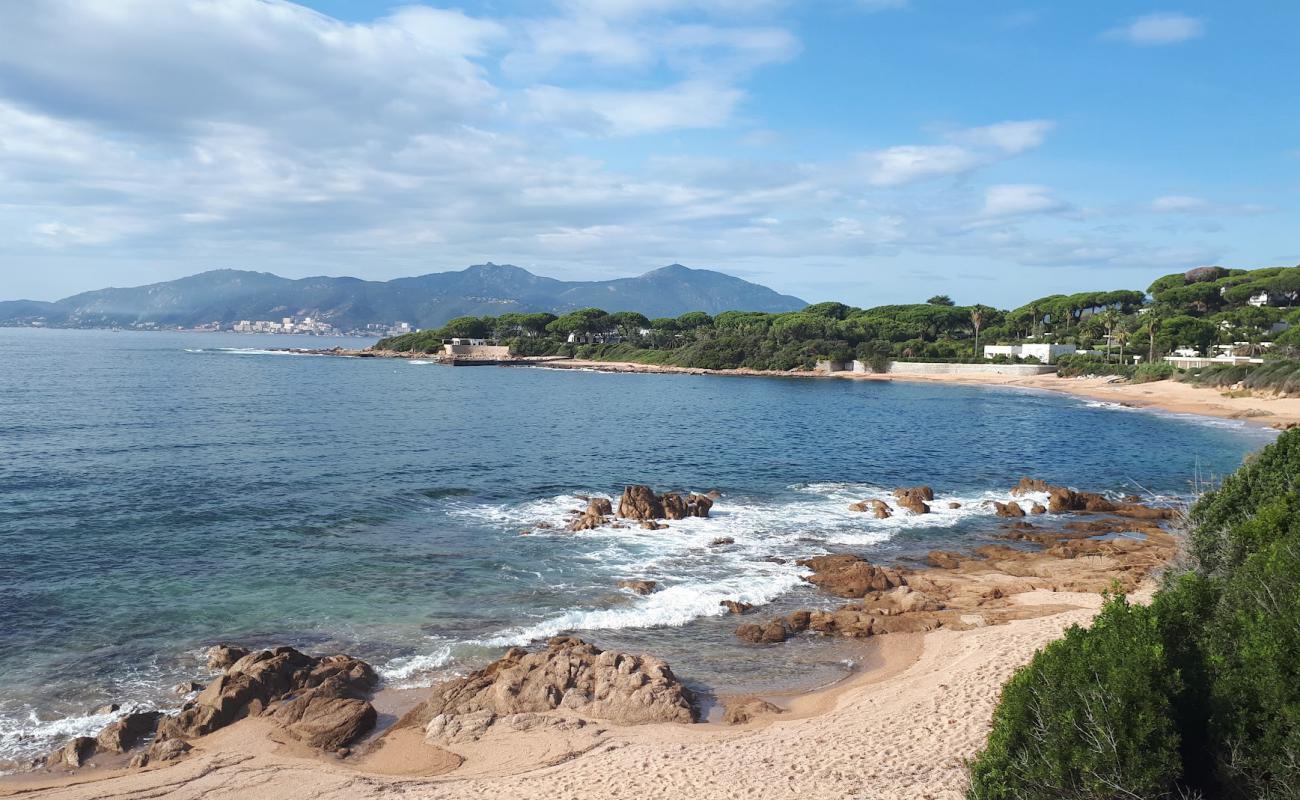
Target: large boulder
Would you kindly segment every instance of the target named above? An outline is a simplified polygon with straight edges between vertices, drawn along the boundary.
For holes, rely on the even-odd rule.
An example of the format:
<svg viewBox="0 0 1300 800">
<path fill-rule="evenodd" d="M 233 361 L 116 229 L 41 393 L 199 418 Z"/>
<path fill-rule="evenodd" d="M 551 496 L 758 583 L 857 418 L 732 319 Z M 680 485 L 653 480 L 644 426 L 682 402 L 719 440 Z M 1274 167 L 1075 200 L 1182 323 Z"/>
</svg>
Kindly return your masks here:
<svg viewBox="0 0 1300 800">
<path fill-rule="evenodd" d="M 345 676 L 335 674 L 318 685 L 296 694 L 280 703 L 272 715 L 273 719 L 282 725 L 287 733 L 310 747 L 326 750 L 336 750 L 350 743 L 374 727 L 377 716 L 374 708 Z"/>
<path fill-rule="evenodd" d="M 861 598 L 870 592 L 886 590 L 906 584 L 906 579 L 897 570 L 877 566 L 854 555 L 828 555 L 800 560 L 796 563 L 812 570 L 813 574 L 804 579 L 836 597 Z"/>
<path fill-rule="evenodd" d="M 1026 477 L 1022 477 L 1017 484 L 1011 491 L 1012 496 L 1022 496 L 1032 493 L 1047 493 L 1052 487 L 1042 480 Z"/>
<path fill-rule="evenodd" d="M 514 647 L 499 660 L 469 675 L 444 682 L 433 689 L 428 699 L 406 715 L 398 725 L 426 728 L 440 716 L 439 731 L 491 725 L 498 718 L 511 718 L 520 714 L 545 714 L 555 712 L 626 725 L 665 722 L 691 723 L 697 720 L 693 694 L 678 680 L 666 663 L 656 658 L 602 650 L 575 637 L 557 637 L 550 640 L 545 650 L 533 652 Z"/>
<path fill-rule="evenodd" d="M 97 745 L 96 739 L 86 736 L 79 736 L 73 738 L 64 745 L 54 751 L 46 758 L 45 767 L 51 768 L 60 766 L 75 769 L 80 767 L 95 754 Z"/>
<path fill-rule="evenodd" d="M 145 738 L 154 733 L 163 714 L 156 711 L 130 713 L 112 723 L 99 732 L 96 738 L 96 751 L 123 753 L 133 748 Z"/>
<path fill-rule="evenodd" d="M 719 605 L 726 608 L 729 614 L 738 615 L 743 615 L 753 609 L 752 604 L 741 601 L 726 599 L 719 602 Z"/>
<path fill-rule="evenodd" d="M 666 493 L 660 497 L 664 517 L 671 520 L 678 520 L 685 519 L 688 515 L 687 503 L 685 498 L 678 494 L 674 493 Z"/>
<path fill-rule="evenodd" d="M 1048 509 L 1052 513 L 1061 513 L 1075 511 L 1104 512 L 1111 512 L 1115 510 L 1115 504 L 1099 494 L 1088 492 L 1079 492 L 1063 487 L 1050 487 Z"/>
<path fill-rule="evenodd" d="M 223 644 L 212 646 L 206 653 L 208 670 L 219 671 L 227 669 L 240 659 L 250 653 L 246 648 Z"/>
<path fill-rule="evenodd" d="M 999 517 L 1016 518 L 1025 516 L 1025 512 L 1019 504 L 1014 501 L 1006 503 L 1002 503 L 997 501 L 991 501 L 996 509 L 996 515 Z"/>
<path fill-rule="evenodd" d="M 151 764 L 172 761 L 180 758 L 189 752 L 193 747 L 181 739 L 156 740 L 149 749 L 134 756 L 129 765 L 134 768 L 140 768 Z"/>
<path fill-rule="evenodd" d="M 638 520 L 653 520 L 665 518 L 663 503 L 648 485 L 628 485 L 625 489 L 620 500 L 617 513 L 619 517 Z"/>
<path fill-rule="evenodd" d="M 574 532 L 598 528 L 607 522 L 607 517 L 613 513 L 611 501 L 604 498 L 591 498 L 588 503 L 586 510 L 568 524 L 567 530 Z"/>
<path fill-rule="evenodd" d="M 326 742 L 329 747 L 342 746 L 373 726 L 375 716 L 370 704 L 360 698 L 374 689 L 379 677 L 368 664 L 350 656 L 338 655 L 316 658 L 303 654 L 290 646 L 246 654 L 233 663 L 191 701 L 185 704 L 177 717 L 164 717 L 158 725 L 157 740 L 187 739 L 208 734 L 237 720 L 269 711 L 296 737 L 309 742 Z M 325 732 L 324 728 L 330 722 L 338 723 L 334 733 Z M 318 692 L 309 691 L 329 684 Z M 291 708 L 280 715 L 285 705 Z"/>
<path fill-rule="evenodd" d="M 760 698 L 739 698 L 727 702 L 722 722 L 732 725 L 742 725 L 750 722 L 757 718 L 777 715 L 785 713 L 784 709 Z"/>
</svg>

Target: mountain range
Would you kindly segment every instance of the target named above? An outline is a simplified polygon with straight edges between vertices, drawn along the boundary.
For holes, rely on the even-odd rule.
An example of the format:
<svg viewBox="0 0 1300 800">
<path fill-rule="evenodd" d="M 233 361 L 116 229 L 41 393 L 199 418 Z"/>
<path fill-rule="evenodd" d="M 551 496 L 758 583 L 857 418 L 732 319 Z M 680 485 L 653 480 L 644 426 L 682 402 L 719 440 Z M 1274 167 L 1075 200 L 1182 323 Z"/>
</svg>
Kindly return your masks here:
<svg viewBox="0 0 1300 800">
<path fill-rule="evenodd" d="M 142 324 L 189 327 L 217 322 L 227 324 L 243 320 L 278 320 L 284 317 L 313 317 L 345 331 L 404 321 L 421 328 L 436 327 L 457 316 L 546 311 L 559 314 L 593 305 L 608 311 L 638 311 L 650 317 L 677 316 L 691 310 L 714 314 L 728 310 L 779 312 L 799 309 L 807 304 L 802 300 L 726 274 L 674 264 L 633 277 L 599 281 L 566 281 L 535 275 L 519 267 L 489 263 L 462 269 L 382 282 L 346 277 L 283 278 L 269 273 L 227 269 L 209 271 L 184 278 L 132 288 L 111 288 L 83 293 L 52 302 L 21 300 L 0 302 L 0 325 L 39 324 L 69 327 L 110 327 Z"/>
</svg>

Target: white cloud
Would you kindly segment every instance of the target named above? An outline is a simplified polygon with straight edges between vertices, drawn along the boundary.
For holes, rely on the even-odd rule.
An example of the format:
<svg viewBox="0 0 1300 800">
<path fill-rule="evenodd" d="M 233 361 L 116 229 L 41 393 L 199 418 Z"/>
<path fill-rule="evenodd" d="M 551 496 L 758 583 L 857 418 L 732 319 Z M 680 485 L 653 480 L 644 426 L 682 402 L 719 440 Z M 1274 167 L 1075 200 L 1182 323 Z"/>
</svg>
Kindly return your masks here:
<svg viewBox="0 0 1300 800">
<path fill-rule="evenodd" d="M 542 86 L 526 90 L 528 104 L 533 120 L 598 134 L 637 135 L 679 129 L 720 127 L 728 121 L 744 93 L 737 89 L 705 83 L 685 83 L 661 89 L 642 91 L 577 91 L 554 86 Z"/>
<path fill-rule="evenodd" d="M 1153 46 L 1175 44 L 1199 37 L 1204 34 L 1205 26 L 1201 19 L 1178 13 L 1167 12 L 1144 15 L 1107 31 L 1103 34 L 1103 38 L 1144 46 Z"/>
<path fill-rule="evenodd" d="M 1031 150 L 1041 145 L 1055 124 L 1046 120 L 1007 121 L 988 126 L 957 130 L 946 135 L 951 144 L 929 145 L 900 145 L 861 154 L 867 169 L 867 181 L 877 186 L 897 186 L 937 177 L 961 174 Z"/>
<path fill-rule="evenodd" d="M 1050 187 L 1032 184 L 1003 184 L 990 186 L 986 189 L 982 215 L 987 218 L 1003 218 L 1055 212 L 1064 210 L 1069 206 L 1053 196 Z"/>
<path fill-rule="evenodd" d="M 1151 202 L 1151 210 L 1159 212 L 1197 212 L 1209 208 L 1210 204 L 1203 199 L 1195 197 L 1179 195 L 1160 196 Z"/>
</svg>

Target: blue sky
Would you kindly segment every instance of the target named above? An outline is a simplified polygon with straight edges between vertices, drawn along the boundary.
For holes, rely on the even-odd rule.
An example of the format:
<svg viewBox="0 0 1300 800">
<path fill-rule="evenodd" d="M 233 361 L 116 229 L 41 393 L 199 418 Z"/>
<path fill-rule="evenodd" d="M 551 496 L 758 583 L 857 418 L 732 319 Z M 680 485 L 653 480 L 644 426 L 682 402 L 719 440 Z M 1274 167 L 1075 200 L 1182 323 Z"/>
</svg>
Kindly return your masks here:
<svg viewBox="0 0 1300 800">
<path fill-rule="evenodd" d="M 1300 3 L 1043 3 L 948 0 L 576 0 L 405 5 L 339 0 L 295 4 L 262 0 L 46 0 L 0 5 L 0 298 L 52 299 L 85 289 L 152 282 L 219 267 L 384 279 L 495 261 L 570 280 L 629 276 L 672 262 L 723 270 L 814 301 L 835 299 L 859 305 L 922 300 L 935 293 L 1009 307 L 1048 292 L 1144 287 L 1157 275 L 1210 263 L 1248 267 L 1299 263 L 1300 77 L 1293 55 Z"/>
</svg>

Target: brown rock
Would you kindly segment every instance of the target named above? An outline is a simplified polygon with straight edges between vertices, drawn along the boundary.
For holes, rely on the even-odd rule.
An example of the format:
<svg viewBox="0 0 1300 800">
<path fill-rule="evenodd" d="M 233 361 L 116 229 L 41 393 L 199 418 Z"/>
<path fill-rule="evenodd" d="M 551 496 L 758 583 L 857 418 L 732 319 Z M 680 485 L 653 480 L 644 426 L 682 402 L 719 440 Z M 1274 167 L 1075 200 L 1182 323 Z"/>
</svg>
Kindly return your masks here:
<svg viewBox="0 0 1300 800">
<path fill-rule="evenodd" d="M 711 509 L 714 504 L 714 499 L 707 495 L 703 495 L 691 494 L 687 499 L 687 507 L 688 515 L 694 517 L 707 518 Z"/>
<path fill-rule="evenodd" d="M 532 653 L 513 647 L 503 658 L 465 677 L 453 679 L 434 688 L 426 701 L 407 714 L 398 725 L 426 727 L 440 715 L 447 722 L 473 714 L 490 715 L 494 718 L 527 713 L 544 714 L 561 708 L 583 717 L 627 725 L 660 722 L 693 723 L 697 718 L 692 693 L 678 680 L 666 663 L 656 658 L 601 650 L 574 637 L 557 637 L 550 640 L 546 650 Z"/>
<path fill-rule="evenodd" d="M 669 529 L 668 525 L 657 522 L 653 520 L 642 520 L 639 524 L 642 529 L 653 530 L 658 530 Z"/>
<path fill-rule="evenodd" d="M 931 488 L 927 486 L 919 486 L 915 487 L 895 489 L 894 495 L 899 506 L 907 509 L 915 514 L 922 514 L 929 513 L 930 509 L 926 502 L 932 500 L 934 496 Z"/>
<path fill-rule="evenodd" d="M 727 607 L 728 613 L 738 615 L 744 614 L 752 610 L 753 605 L 745 602 L 732 600 L 722 600 L 719 605 Z"/>
<path fill-rule="evenodd" d="M 680 495 L 675 493 L 666 493 L 659 498 L 663 508 L 663 516 L 670 520 L 678 520 L 685 519 L 688 515 L 687 501 Z"/>
<path fill-rule="evenodd" d="M 249 653 L 248 649 L 229 645 L 220 644 L 212 647 L 207 651 L 207 668 L 214 671 L 224 670 Z"/>
<path fill-rule="evenodd" d="M 723 717 L 724 723 L 732 725 L 744 725 L 757 718 L 781 714 L 786 712 L 782 708 L 759 698 L 748 698 L 729 701 L 726 705 L 726 710 Z"/>
<path fill-rule="evenodd" d="M 45 764 L 47 768 L 61 766 L 75 769 L 80 767 L 95 754 L 97 745 L 96 739 L 85 736 L 79 736 L 74 738 L 61 747 L 51 753 L 47 758 Z"/>
<path fill-rule="evenodd" d="M 186 695 L 191 693 L 201 691 L 205 685 L 195 681 L 184 681 L 173 686 L 172 691 L 179 695 Z"/>
<path fill-rule="evenodd" d="M 839 597 L 858 598 L 871 591 L 885 590 L 905 584 L 906 580 L 896 570 L 876 566 L 865 560 L 852 555 L 829 555 L 800 560 L 796 563 L 812 570 L 813 574 L 804 579 L 829 593 Z"/>
<path fill-rule="evenodd" d="M 156 740 L 147 751 L 138 754 L 130 761 L 130 766 L 134 768 L 140 768 L 152 763 L 158 763 L 172 761 L 178 759 L 190 751 L 192 747 L 185 741 L 178 739 Z"/>
<path fill-rule="evenodd" d="M 248 654 L 234 662 L 175 717 L 165 717 L 158 723 L 157 740 L 182 739 L 205 735 L 243 717 L 260 714 L 272 703 L 306 691 L 333 679 L 343 689 L 355 695 L 372 691 L 378 679 L 372 668 L 360 660 L 344 655 L 312 658 L 288 646 Z"/>
<path fill-rule="evenodd" d="M 767 644 L 784 642 L 793 632 L 784 619 L 776 618 L 764 624 L 749 623 L 739 626 L 736 631 L 737 636 L 744 641 L 757 644 Z"/>
<path fill-rule="evenodd" d="M 160 711 L 130 713 L 106 727 L 96 736 L 96 751 L 122 753 L 136 746 L 144 738 L 154 733 L 162 716 Z"/>
<path fill-rule="evenodd" d="M 283 726 L 286 732 L 308 746 L 324 750 L 336 750 L 349 744 L 374 726 L 377 716 L 374 707 L 363 699 L 344 676 L 336 674 L 314 687 L 308 689 L 280 703 L 271 717 Z"/>
<path fill-rule="evenodd" d="M 621 589 L 628 589 L 639 595 L 647 595 L 653 592 L 657 585 L 657 581 L 647 580 L 619 580 L 616 585 Z"/>
<path fill-rule="evenodd" d="M 1029 513 L 1033 515 L 1040 515 L 1046 513 L 1047 509 L 1041 504 L 1036 502 L 1032 504 Z"/>
<path fill-rule="evenodd" d="M 1025 513 L 1018 503 L 1013 501 L 1005 504 L 997 501 L 992 501 L 998 517 L 1007 517 L 1014 518 L 1023 517 Z"/>
<path fill-rule="evenodd" d="M 961 502 L 951 501 L 947 504 L 949 509 L 958 509 L 962 507 Z"/>
<path fill-rule="evenodd" d="M 1115 511 L 1115 504 L 1098 494 L 1086 492 L 1079 492 L 1063 487 L 1050 487 L 1048 510 L 1053 513 L 1062 513 L 1072 511 L 1109 512 Z"/>
<path fill-rule="evenodd" d="M 713 489 L 706 493 L 704 496 L 709 499 L 715 501 L 721 498 L 722 494 L 719 490 Z"/>
<path fill-rule="evenodd" d="M 724 546 L 736 543 L 733 537 L 721 537 L 712 540 L 709 546 Z"/>
<path fill-rule="evenodd" d="M 1021 496 L 1031 493 L 1042 493 L 1050 491 L 1053 487 L 1051 487 L 1044 481 L 1040 479 L 1034 479 L 1027 477 L 1022 477 L 1018 483 L 1011 491 L 1012 496 Z"/>
<path fill-rule="evenodd" d="M 943 569 L 957 569 L 960 564 L 960 555 L 956 553 L 945 551 L 936 550 L 930 552 L 927 557 L 927 561 L 933 566 Z"/>
<path fill-rule="evenodd" d="M 606 523 L 608 515 L 612 514 L 612 503 L 606 498 L 594 498 L 589 500 L 586 510 L 578 517 L 570 522 L 566 529 L 572 532 L 595 529 Z"/>
<path fill-rule="evenodd" d="M 625 489 L 619 503 L 618 510 L 618 517 L 640 520 L 653 520 L 665 518 L 663 503 L 647 485 L 628 485 Z"/>
</svg>

